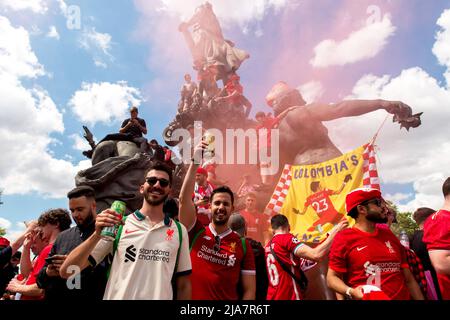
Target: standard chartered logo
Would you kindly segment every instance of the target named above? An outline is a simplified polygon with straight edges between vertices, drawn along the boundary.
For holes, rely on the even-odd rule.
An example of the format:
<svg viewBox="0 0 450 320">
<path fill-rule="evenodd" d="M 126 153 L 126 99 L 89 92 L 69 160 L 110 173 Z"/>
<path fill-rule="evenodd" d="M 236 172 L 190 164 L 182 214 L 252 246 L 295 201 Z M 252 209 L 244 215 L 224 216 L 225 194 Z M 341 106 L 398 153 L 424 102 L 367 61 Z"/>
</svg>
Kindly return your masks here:
<svg viewBox="0 0 450 320">
<path fill-rule="evenodd" d="M 136 254 L 137 249 L 132 245 L 130 246 L 126 248 L 125 259 L 126 257 L 125 262 L 130 262 L 128 261 L 135 262 Z"/>
<path fill-rule="evenodd" d="M 125 257 L 125 262 L 135 262 L 137 258 L 138 260 L 151 261 L 160 261 L 168 263 L 170 260 L 170 252 L 165 250 L 157 249 L 149 249 L 141 248 L 138 250 L 134 245 L 130 245 L 130 246 L 126 248 Z"/>
<path fill-rule="evenodd" d="M 233 267 L 235 265 L 236 259 L 235 255 L 233 254 L 234 255 L 230 255 L 228 258 L 227 266 Z"/>
</svg>

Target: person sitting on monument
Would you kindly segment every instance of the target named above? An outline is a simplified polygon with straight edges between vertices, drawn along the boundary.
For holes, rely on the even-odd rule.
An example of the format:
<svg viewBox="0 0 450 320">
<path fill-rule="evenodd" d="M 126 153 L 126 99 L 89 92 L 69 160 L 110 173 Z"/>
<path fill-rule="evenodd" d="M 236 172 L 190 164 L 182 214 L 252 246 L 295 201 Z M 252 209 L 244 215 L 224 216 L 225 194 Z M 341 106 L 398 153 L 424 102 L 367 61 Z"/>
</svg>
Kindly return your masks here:
<svg viewBox="0 0 450 320">
<path fill-rule="evenodd" d="M 246 118 L 247 118 L 250 113 L 252 106 L 251 102 L 243 95 L 243 88 L 239 81 L 240 81 L 240 77 L 237 74 L 233 73 L 228 79 L 223 89 L 219 92 L 218 96 L 213 99 L 217 102 L 228 103 L 232 106 L 232 110 L 234 110 L 239 113 L 243 113 L 242 107 L 245 106 L 245 113 L 241 115 Z M 221 96 L 225 93 L 228 94 L 225 96 Z"/>
<path fill-rule="evenodd" d="M 147 139 L 142 136 L 147 134 L 147 130 L 146 123 L 144 119 L 138 118 L 138 107 L 134 106 L 130 108 L 130 118 L 124 120 L 119 131 L 121 133 L 129 134 L 133 137 L 133 141 L 140 147 L 140 152 L 145 152 L 147 149 Z"/>
</svg>

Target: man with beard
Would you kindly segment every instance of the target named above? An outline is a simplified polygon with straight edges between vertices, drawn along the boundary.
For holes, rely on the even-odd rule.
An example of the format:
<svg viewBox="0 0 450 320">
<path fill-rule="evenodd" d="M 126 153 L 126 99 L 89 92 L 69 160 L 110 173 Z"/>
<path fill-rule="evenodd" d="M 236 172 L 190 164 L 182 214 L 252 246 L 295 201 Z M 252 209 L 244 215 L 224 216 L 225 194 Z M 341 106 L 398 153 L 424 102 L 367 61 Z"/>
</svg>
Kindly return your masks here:
<svg viewBox="0 0 450 320">
<path fill-rule="evenodd" d="M 191 196 L 194 190 L 196 174 L 201 158 L 202 152 L 207 148 L 207 144 L 204 140 L 194 149 L 194 157 L 186 174 L 180 193 L 180 199 L 179 220 L 189 229 L 189 236 L 193 269 L 192 276 L 192 300 L 239 300 L 239 286 L 244 300 L 255 300 L 255 265 L 254 256 L 249 242 L 230 229 L 228 225 L 228 221 L 233 211 L 233 204 L 234 198 L 233 193 L 228 187 L 224 186 L 214 189 L 209 200 L 211 208 L 212 220 L 210 224 L 205 226 L 198 220 L 194 204 Z"/>
<path fill-rule="evenodd" d="M 95 232 L 85 241 L 68 255 L 61 268 L 60 274 L 67 277 L 69 268 L 74 265 L 83 270 L 90 266 L 95 266 L 109 254 L 113 254 L 113 258 L 108 280 L 103 298 L 107 300 L 171 300 L 173 296 L 173 291 L 170 280 L 175 277 L 178 300 L 187 300 L 191 298 L 191 288 L 190 283 L 191 263 L 189 252 L 187 231 L 182 225 L 168 217 L 163 210 L 163 205 L 171 190 L 172 180 L 172 171 L 163 164 L 155 164 L 145 173 L 145 181 L 140 187 L 140 192 L 144 198 L 142 207 L 124 220 L 120 220 L 112 209 L 107 209 L 101 212 L 97 217 L 95 225 Z M 122 230 L 116 239 L 117 247 L 114 246 L 115 241 L 110 241 L 101 237 L 101 232 L 104 227 L 110 227 L 122 223 Z"/>
<path fill-rule="evenodd" d="M 49 256 L 53 258 L 50 263 L 47 262 L 39 273 L 37 282 L 40 288 L 45 289 L 45 300 L 57 300 L 69 298 L 87 300 L 98 300 L 102 297 L 106 283 L 106 273 L 108 265 L 105 260 L 95 268 L 89 268 L 83 271 L 78 279 L 74 278 L 68 281 L 60 276 L 59 271 L 60 267 L 68 254 L 90 236 L 94 232 L 96 215 L 96 205 L 94 189 L 88 186 L 79 186 L 68 192 L 67 196 L 69 200 L 69 207 L 72 217 L 77 225 L 59 234 L 53 246 Z M 70 272 L 67 277 L 72 275 Z"/>
<path fill-rule="evenodd" d="M 356 220 L 355 225 L 338 233 L 333 242 L 330 252 L 328 273 L 327 278 L 328 286 L 333 290 L 349 299 L 363 299 L 368 300 L 377 299 L 408 300 L 412 298 L 416 300 L 423 300 L 424 298 L 418 285 L 409 269 L 405 252 L 400 242 L 391 231 L 376 226 L 377 223 L 386 223 L 388 210 L 379 190 L 370 188 L 361 188 L 351 191 L 346 197 L 346 208 L 348 215 Z"/>
</svg>

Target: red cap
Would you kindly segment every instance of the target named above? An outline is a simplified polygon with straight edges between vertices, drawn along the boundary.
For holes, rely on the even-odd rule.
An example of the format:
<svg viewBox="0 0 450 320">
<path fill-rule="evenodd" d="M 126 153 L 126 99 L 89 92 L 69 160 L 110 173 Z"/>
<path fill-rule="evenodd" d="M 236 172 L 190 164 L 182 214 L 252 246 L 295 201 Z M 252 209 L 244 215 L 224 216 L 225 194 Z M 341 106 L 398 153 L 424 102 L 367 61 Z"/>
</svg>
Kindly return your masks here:
<svg viewBox="0 0 450 320">
<path fill-rule="evenodd" d="M 355 207 L 361 203 L 368 200 L 378 198 L 382 198 L 380 190 L 372 188 L 359 188 L 354 190 L 347 194 L 346 199 L 346 210 L 348 214 L 354 207 Z"/>
<path fill-rule="evenodd" d="M 3 247 L 8 247 L 10 245 L 10 241 L 3 237 L 0 237 L 0 246 Z"/>
<path fill-rule="evenodd" d="M 201 167 L 199 167 L 196 172 L 197 174 L 201 174 L 207 176 L 208 172 L 207 174 L 207 170 Z"/>
</svg>

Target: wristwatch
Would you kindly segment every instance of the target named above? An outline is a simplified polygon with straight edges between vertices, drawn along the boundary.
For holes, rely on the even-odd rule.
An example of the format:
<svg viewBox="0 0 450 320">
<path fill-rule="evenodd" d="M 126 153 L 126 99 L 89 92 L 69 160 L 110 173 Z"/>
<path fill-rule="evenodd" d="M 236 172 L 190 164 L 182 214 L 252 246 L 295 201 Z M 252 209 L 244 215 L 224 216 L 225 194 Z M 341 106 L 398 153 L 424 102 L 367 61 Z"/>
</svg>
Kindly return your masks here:
<svg viewBox="0 0 450 320">
<path fill-rule="evenodd" d="M 351 296 L 351 292 L 352 288 L 350 287 L 348 287 L 345 293 L 346 297 L 349 299 L 353 299 L 352 294 Z"/>
</svg>

